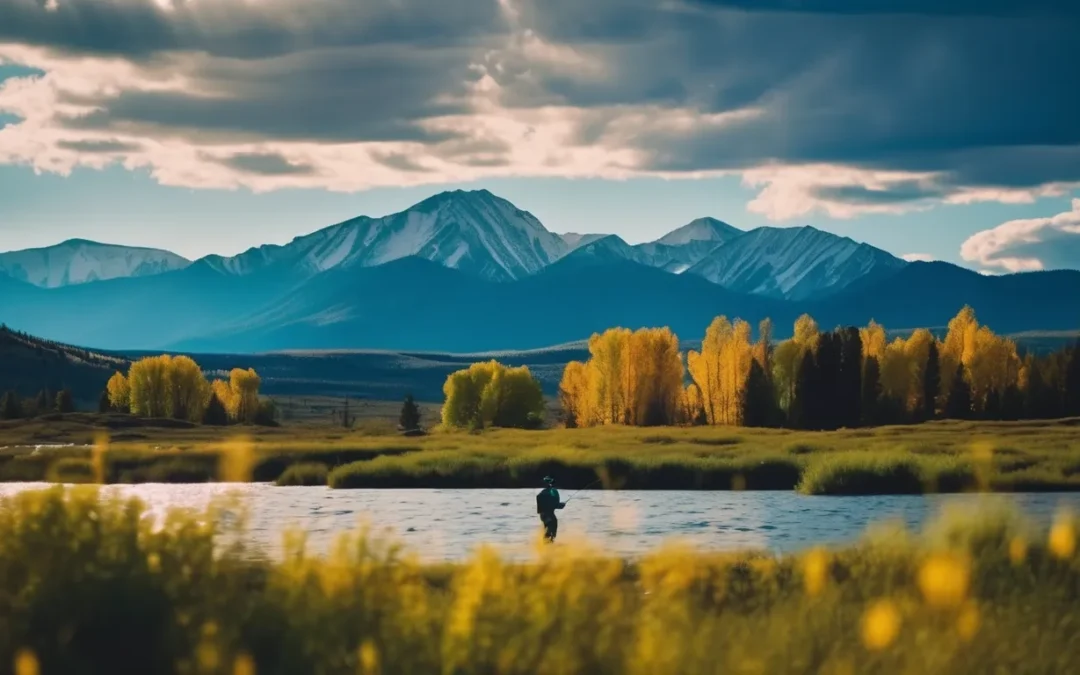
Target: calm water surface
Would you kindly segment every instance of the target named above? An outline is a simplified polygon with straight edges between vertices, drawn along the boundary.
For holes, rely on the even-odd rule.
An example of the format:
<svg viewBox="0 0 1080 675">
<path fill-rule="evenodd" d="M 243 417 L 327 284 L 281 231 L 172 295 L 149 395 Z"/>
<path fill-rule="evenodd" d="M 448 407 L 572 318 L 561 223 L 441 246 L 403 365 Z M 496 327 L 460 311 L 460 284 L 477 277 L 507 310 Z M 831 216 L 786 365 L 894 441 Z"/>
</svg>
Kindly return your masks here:
<svg viewBox="0 0 1080 675">
<path fill-rule="evenodd" d="M 672 540 L 683 540 L 703 549 L 725 550 L 753 548 L 781 552 L 802 549 L 815 544 L 836 545 L 858 538 L 870 524 L 898 519 L 915 529 L 949 503 L 976 510 L 988 498 L 975 495 L 845 497 L 811 497 L 789 492 L 585 491 L 572 498 L 560 515 L 559 539 L 566 544 L 578 536 L 615 553 L 632 556 Z M 273 556 L 280 551 L 282 532 L 290 525 L 306 530 L 312 550 L 324 551 L 337 535 L 366 523 L 400 541 L 426 560 L 450 560 L 467 556 L 479 543 L 493 544 L 510 557 L 528 556 L 539 527 L 533 490 L 332 490 L 322 487 L 278 487 L 268 484 L 215 484 L 183 485 L 144 484 L 131 486 L 107 486 L 105 490 L 141 498 L 158 514 L 172 507 L 204 507 L 217 495 L 240 494 L 250 509 L 249 541 Z M 1047 526 L 1056 510 L 1064 506 L 1080 511 L 1080 494 L 1017 494 L 990 497 L 1014 503 L 1035 523 Z M 41 484 L 0 484 L 0 496 L 45 486 Z M 563 490 L 564 500 L 573 492 Z"/>
</svg>

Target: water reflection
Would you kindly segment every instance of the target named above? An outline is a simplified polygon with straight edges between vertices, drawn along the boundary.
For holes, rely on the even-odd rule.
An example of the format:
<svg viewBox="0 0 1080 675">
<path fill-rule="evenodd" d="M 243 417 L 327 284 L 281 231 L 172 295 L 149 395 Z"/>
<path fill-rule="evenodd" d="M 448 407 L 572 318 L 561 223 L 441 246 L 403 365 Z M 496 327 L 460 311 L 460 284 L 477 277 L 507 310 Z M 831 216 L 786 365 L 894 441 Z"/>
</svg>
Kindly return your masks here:
<svg viewBox="0 0 1080 675">
<path fill-rule="evenodd" d="M 787 492 L 585 491 L 574 497 L 560 514 L 559 542 L 585 541 L 623 555 L 633 555 L 677 539 L 701 548 L 727 550 L 755 548 L 778 552 L 803 549 L 815 544 L 840 544 L 860 536 L 869 524 L 897 518 L 915 529 L 945 504 L 962 504 L 974 509 L 982 499 L 976 495 L 848 497 L 810 497 Z M 533 490 L 334 490 L 310 487 L 281 488 L 265 484 L 223 484 L 177 485 L 150 484 L 129 486 L 107 486 L 106 491 L 141 497 L 157 515 L 172 507 L 204 508 L 214 497 L 236 492 L 249 504 L 251 541 L 272 556 L 281 551 L 281 534 L 290 524 L 307 531 L 311 549 L 324 552 L 337 534 L 356 528 L 363 520 L 377 530 L 385 529 L 425 560 L 446 560 L 464 557 L 480 544 L 489 544 L 514 557 L 530 556 L 540 527 Z M 1040 494 L 996 496 L 1016 503 L 1028 517 L 1044 527 L 1062 504 L 1080 511 L 1080 494 Z M 0 484 L 0 495 L 43 486 L 39 484 Z"/>
</svg>

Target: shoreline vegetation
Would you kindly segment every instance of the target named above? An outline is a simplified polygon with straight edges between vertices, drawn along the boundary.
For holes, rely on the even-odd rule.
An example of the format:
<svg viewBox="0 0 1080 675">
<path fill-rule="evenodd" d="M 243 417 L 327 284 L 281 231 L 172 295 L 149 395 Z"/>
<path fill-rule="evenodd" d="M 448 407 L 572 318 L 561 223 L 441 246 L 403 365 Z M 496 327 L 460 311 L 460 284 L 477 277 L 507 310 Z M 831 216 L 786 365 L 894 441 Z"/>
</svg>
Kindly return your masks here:
<svg viewBox="0 0 1080 675">
<path fill-rule="evenodd" d="M 900 494 L 983 491 L 996 492 L 1080 491 L 1080 418 L 1015 422 L 953 421 L 825 432 L 725 427 L 644 428 L 615 425 L 581 429 L 490 429 L 480 434 L 442 430 L 414 437 L 384 429 L 378 436 L 365 431 L 304 427 L 234 429 L 232 436 L 208 436 L 204 426 L 154 428 L 155 421 L 76 413 L 53 420 L 0 421 L 0 482 L 124 483 L 273 482 L 283 485 L 327 485 L 333 488 L 534 488 L 545 474 L 555 475 L 566 490 L 600 481 L 592 489 L 791 490 L 817 495 Z M 65 445 L 69 447 L 33 447 L 38 444 Z"/>
<path fill-rule="evenodd" d="M 575 542 L 538 547 L 533 560 L 512 563 L 486 548 L 457 563 L 424 565 L 393 541 L 374 538 L 362 530 L 344 535 L 328 557 L 311 554 L 299 533 L 285 533 L 286 555 L 272 561 L 245 547 L 243 536 L 222 544 L 243 531 L 243 504 L 215 504 L 203 511 L 173 510 L 154 519 L 140 500 L 108 497 L 92 487 L 54 488 L 0 497 L 0 581 L 5 629 L 0 636 L 0 658 L 18 674 L 59 672 L 284 674 L 289 673 L 642 673 L 923 673 L 930 674 L 1071 672 L 1076 666 L 1080 589 L 1077 517 L 1061 511 L 1047 530 L 1030 526 L 1019 513 L 1000 503 L 942 513 L 918 534 L 894 527 L 869 532 L 857 543 L 778 556 L 758 552 L 712 553 L 671 545 L 628 561 Z"/>
<path fill-rule="evenodd" d="M 589 359 L 567 363 L 558 393 L 558 420 L 551 421 L 541 384 L 526 366 L 508 367 L 493 360 L 470 365 L 447 376 L 438 424 L 426 429 L 420 404 L 408 395 L 394 424 L 377 436 L 356 428 L 346 400 L 335 432 L 301 425 L 281 426 L 276 400 L 260 395 L 261 377 L 253 370 L 236 368 L 211 381 L 191 357 L 162 355 L 134 361 L 126 375 L 117 371 L 101 394 L 98 419 L 72 411 L 72 392 L 62 391 L 47 415 L 50 396 L 44 391 L 32 403 L 8 392 L 0 402 L 0 481 L 87 483 L 252 481 L 350 488 L 532 488 L 550 473 L 567 489 L 595 483 L 602 489 L 793 490 L 812 495 L 904 494 L 981 491 L 1018 492 L 1080 490 L 1080 344 L 1042 355 L 1020 354 L 1015 343 L 979 324 L 971 307 L 962 308 L 941 339 L 923 328 L 889 342 L 880 324 L 822 331 L 809 315 L 796 320 L 791 339 L 773 344 L 771 323 L 762 321 L 756 341 L 747 322 L 718 317 L 708 326 L 700 351 L 681 352 L 678 339 L 668 328 L 610 329 L 589 339 Z M 43 439 L 62 437 L 65 420 L 83 421 L 82 447 L 2 450 L 6 437 Z"/>
</svg>

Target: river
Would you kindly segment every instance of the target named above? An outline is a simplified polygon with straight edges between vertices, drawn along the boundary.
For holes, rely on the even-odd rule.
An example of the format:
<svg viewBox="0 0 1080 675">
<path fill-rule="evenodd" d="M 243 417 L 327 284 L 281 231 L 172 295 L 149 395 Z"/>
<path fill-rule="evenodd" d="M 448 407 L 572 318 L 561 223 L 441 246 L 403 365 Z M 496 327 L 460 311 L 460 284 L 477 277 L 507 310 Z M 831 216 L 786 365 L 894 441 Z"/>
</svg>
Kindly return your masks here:
<svg viewBox="0 0 1080 675">
<path fill-rule="evenodd" d="M 918 528 L 947 503 L 977 509 L 987 498 L 1012 502 L 1037 525 L 1047 526 L 1055 512 L 1063 506 L 1080 513 L 1080 494 L 969 495 L 818 497 L 775 491 L 583 491 L 574 496 L 560 513 L 559 542 L 570 544 L 582 538 L 611 552 L 631 557 L 675 539 L 712 550 L 761 549 L 783 553 L 816 545 L 838 545 L 857 539 L 870 524 L 899 519 L 910 528 Z M 283 530 L 291 525 L 307 532 L 311 549 L 322 553 L 341 532 L 355 529 L 362 521 L 386 533 L 426 560 L 453 560 L 468 556 L 479 543 L 492 544 L 509 557 L 529 556 L 538 527 L 533 490 L 333 490 L 323 487 L 278 487 L 268 484 L 146 484 L 106 486 L 105 490 L 142 498 L 157 515 L 172 507 L 204 507 L 214 497 L 231 493 L 240 495 L 250 507 L 249 542 L 272 556 L 280 552 Z M 47 486 L 46 484 L 0 484 L 0 496 Z"/>
</svg>

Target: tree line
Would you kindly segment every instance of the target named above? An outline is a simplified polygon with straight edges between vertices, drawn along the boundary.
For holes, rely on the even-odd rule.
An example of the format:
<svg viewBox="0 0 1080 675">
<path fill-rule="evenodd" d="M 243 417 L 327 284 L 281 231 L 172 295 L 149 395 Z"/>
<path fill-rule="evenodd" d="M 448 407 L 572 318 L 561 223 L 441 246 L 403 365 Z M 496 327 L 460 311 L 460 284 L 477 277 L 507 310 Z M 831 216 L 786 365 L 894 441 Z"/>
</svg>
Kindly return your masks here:
<svg viewBox="0 0 1080 675">
<path fill-rule="evenodd" d="M 75 411 L 75 402 L 72 392 L 68 387 L 54 393 L 47 390 L 42 390 L 34 397 L 22 399 L 16 391 L 9 391 L 0 396 L 0 419 L 11 420 L 31 417 L 53 413 L 69 413 Z"/>
<path fill-rule="evenodd" d="M 127 413 L 140 417 L 171 418 L 212 425 L 225 425 L 230 423 L 261 424 L 273 423 L 276 413 L 271 400 L 260 400 L 259 393 L 262 378 L 252 369 L 233 368 L 228 379 L 208 380 L 197 363 L 188 356 L 161 355 L 141 359 L 132 363 L 126 376 L 118 370 L 109 380 L 102 398 L 102 408 L 111 411 Z"/>
<path fill-rule="evenodd" d="M 678 338 L 668 328 L 631 330 L 617 327 L 589 338 L 589 360 L 567 364 L 558 392 L 567 427 L 613 424 L 642 425 L 734 425 L 818 430 L 916 422 L 940 418 L 1004 420 L 1051 418 L 1080 415 L 1080 342 L 1047 355 L 1020 354 L 1015 342 L 979 324 L 973 309 L 965 306 L 950 322 L 942 340 L 924 328 L 888 341 L 884 327 L 872 321 L 865 327 L 841 327 L 823 332 L 808 314 L 795 321 L 792 338 L 773 345 L 771 321 L 765 320 L 758 327 L 756 340 L 748 322 L 718 317 L 707 327 L 700 351 L 680 352 Z"/>
</svg>

